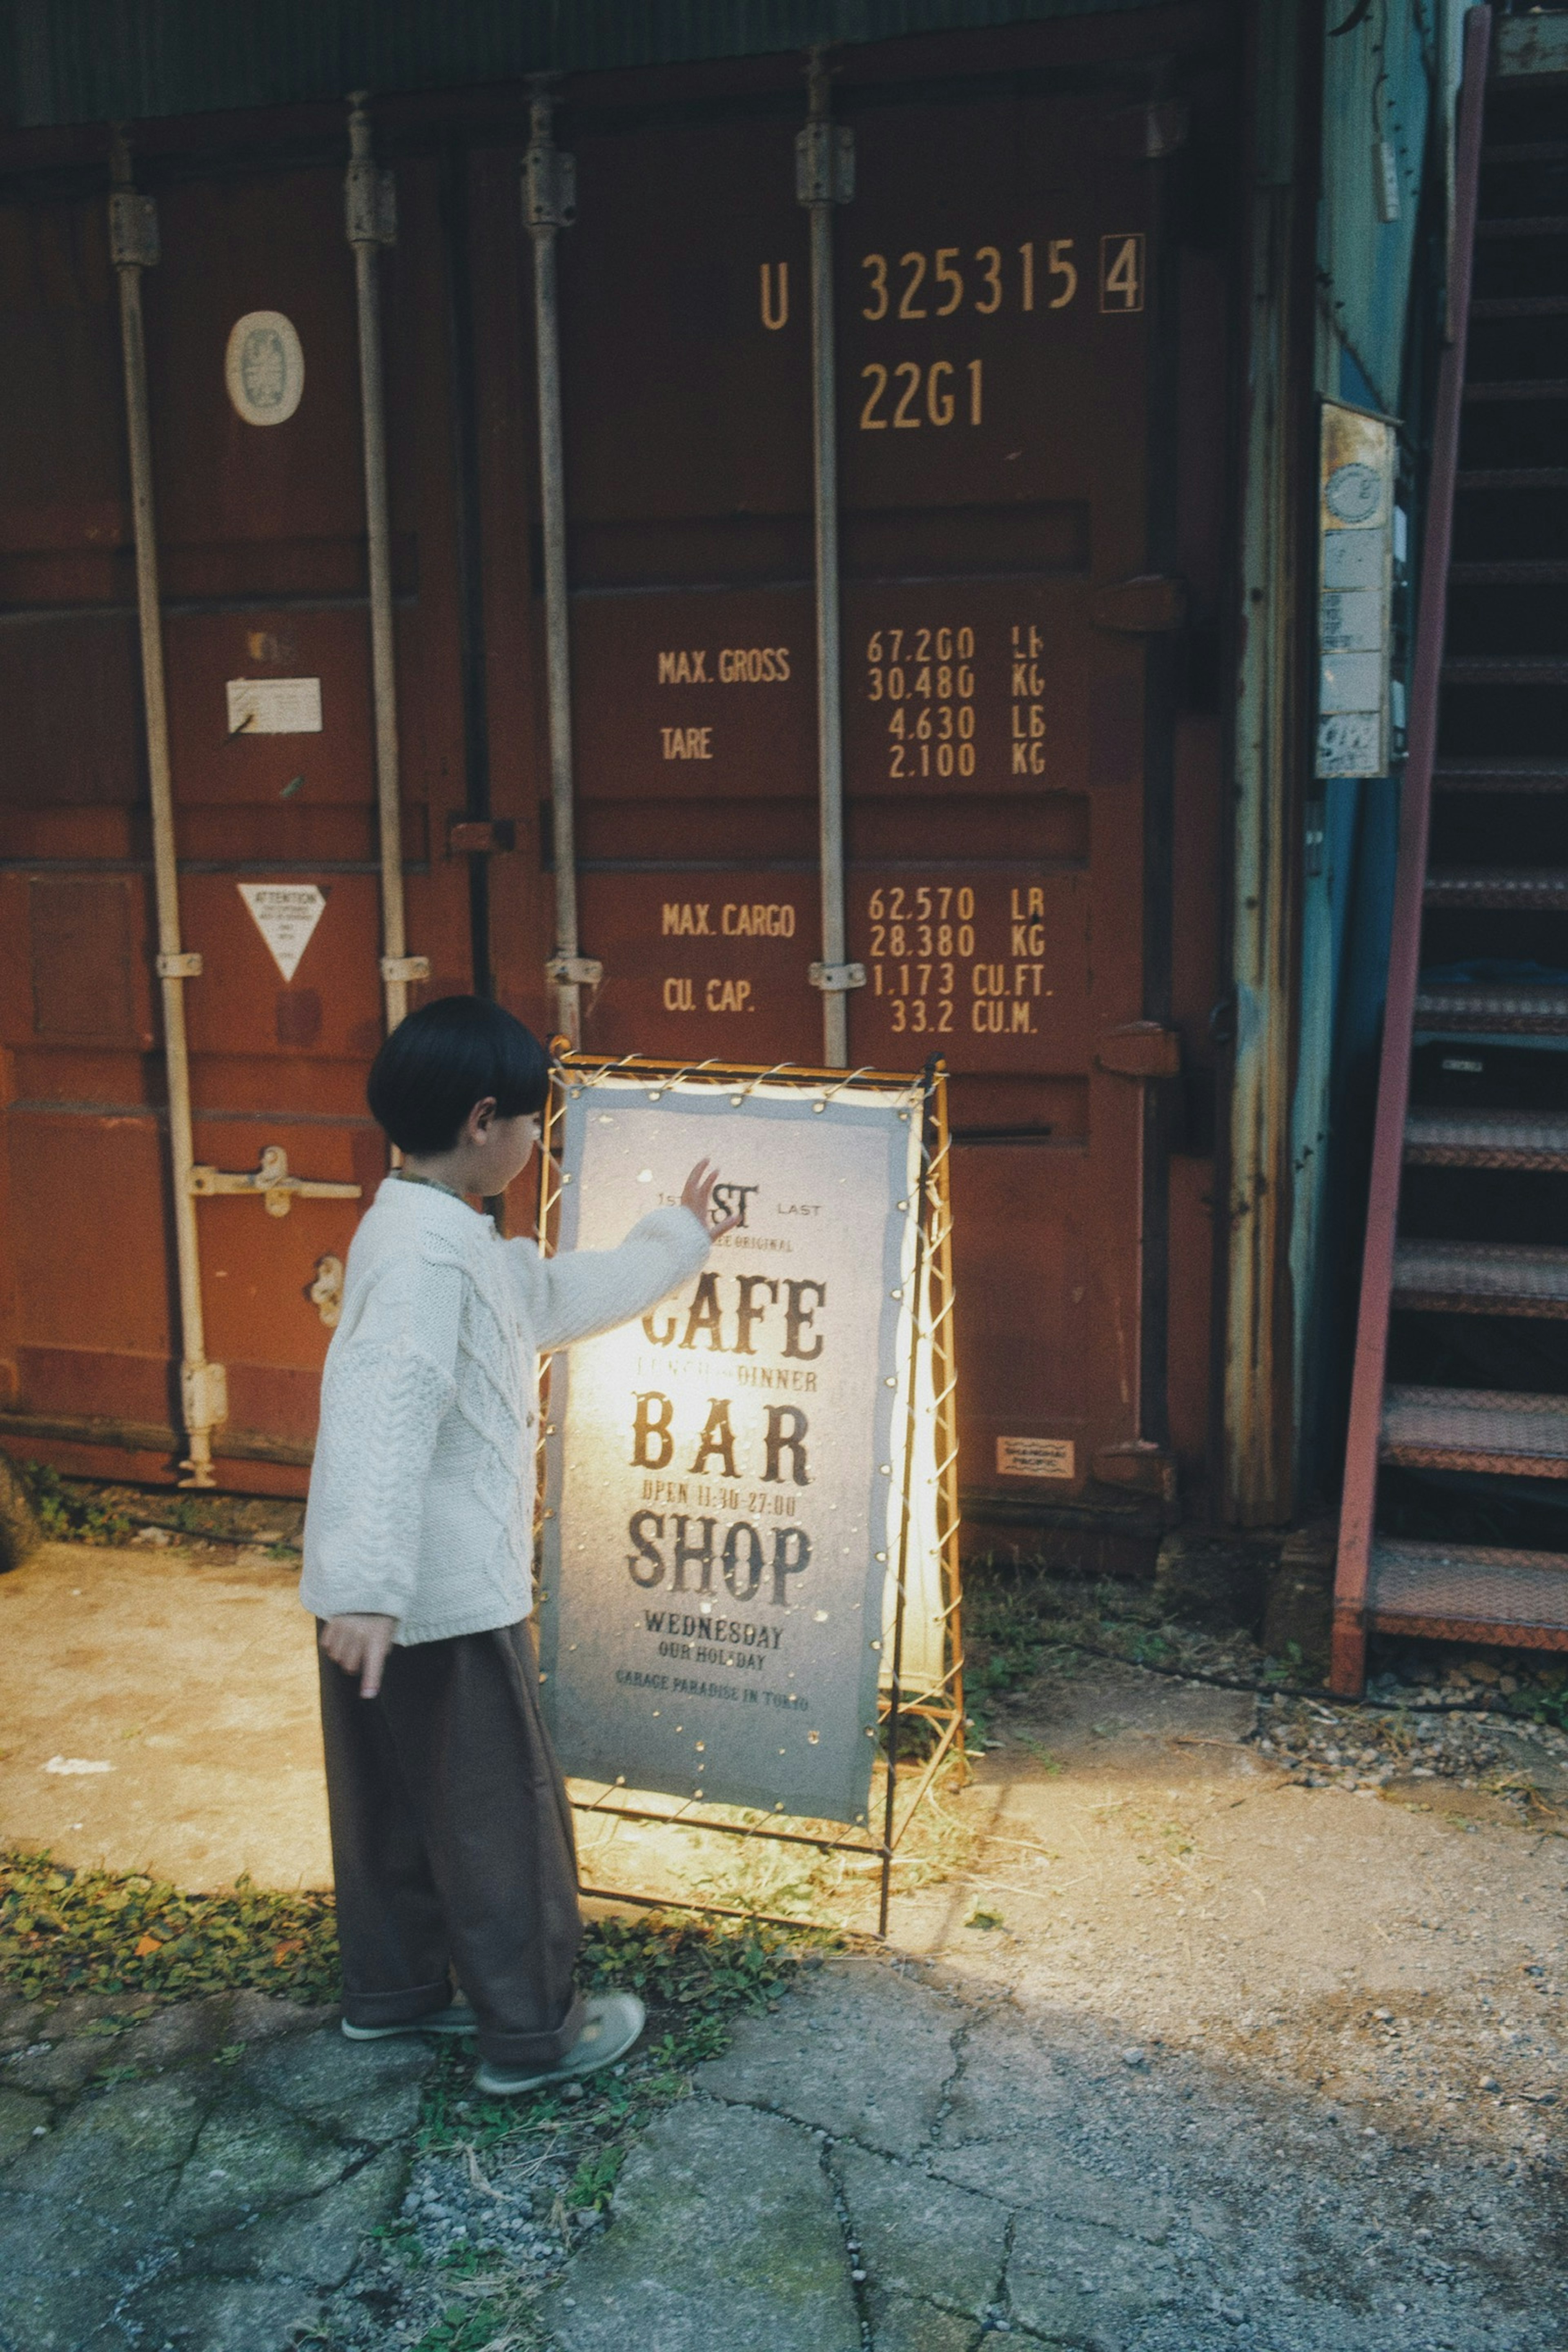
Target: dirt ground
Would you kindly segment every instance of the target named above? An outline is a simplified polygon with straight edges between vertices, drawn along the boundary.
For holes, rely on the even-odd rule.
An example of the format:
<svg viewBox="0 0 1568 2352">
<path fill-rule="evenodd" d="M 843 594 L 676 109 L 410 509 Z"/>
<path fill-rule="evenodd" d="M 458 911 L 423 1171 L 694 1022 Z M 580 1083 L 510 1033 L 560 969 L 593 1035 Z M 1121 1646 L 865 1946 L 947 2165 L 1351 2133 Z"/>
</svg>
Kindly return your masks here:
<svg viewBox="0 0 1568 2352">
<path fill-rule="evenodd" d="M 1507 1801 L 1442 1780 L 1397 1780 L 1377 1792 L 1300 1786 L 1258 1749 L 1254 1696 L 1192 1685 L 1118 1664 L 1090 1661 L 1068 1676 L 1047 1670 L 1002 1710 L 997 1742 L 976 1766 L 972 1788 L 942 1804 L 961 1811 L 976 1843 L 963 1877 L 910 1896 L 898 1907 L 898 1943 L 911 1952 L 962 1956 L 966 1972 L 1080 2004 L 1140 2038 L 1226 2053 L 1256 2082 L 1305 2093 L 1389 2130 L 1416 2129 L 1499 2153 L 1547 2152 L 1562 2138 L 1568 1843 L 1556 1829 L 1519 1825 Z M 1568 1795 L 1568 1771 L 1552 1750 L 1538 1750 L 1537 1786 Z"/>
<path fill-rule="evenodd" d="M 1224 2341 L 1270 2352 L 1559 2347 L 1563 2239 L 1568 1741 L 1466 1708 L 1276 1701 L 1069 1650 L 1045 1650 L 1037 1673 L 991 1704 L 984 1755 L 941 1784 L 900 1864 L 888 1952 L 829 1963 L 771 2017 L 753 2019 L 626 2172 L 605 2224 L 533 2234 L 525 2342 L 590 2348 L 623 2339 L 637 2293 L 677 2294 L 658 2352 L 692 2343 L 959 2352 L 998 2332 L 1053 2344 L 1191 2351 Z M 287 1564 L 260 1557 L 51 1546 L 0 1583 L 0 1840 L 215 1885 L 244 1867 L 276 1884 L 322 1883 L 325 1856 L 312 1717 L 313 1656 Z M 454 2243 L 505 2292 L 520 2215 L 541 2214 L 537 2178 L 506 2228 L 507 2166 L 481 2189 L 469 2168 L 420 2162 L 387 2188 L 386 2240 L 314 2291 L 329 2342 L 380 2347 L 424 2343 Z M 735 1849 L 715 1836 L 586 1823 L 584 1870 L 599 1884 L 692 1889 L 870 1926 L 876 1888 L 866 1865 Z M 805 2134 L 825 2179 L 821 2300 L 792 2302 L 742 2229 L 729 2287 L 692 2266 L 682 2164 L 733 2167 L 735 2220 L 747 2171 L 797 2161 L 773 2127 Z M 1100 2249 L 1099 2292 L 1046 2273 L 1048 2231 L 1072 2224 Z M 268 2352 L 269 2337 L 213 2321 L 169 2341 L 209 2352 Z M 47 2029 L 36 2018 L 0 2071 L 21 2095 Z M 1143 2185 L 1166 2219 L 1160 2254 L 1137 2257 Z M 933 2230 L 952 2236 L 952 2279 L 920 2268 Z M 890 2138 L 877 2105 L 902 2100 L 924 2120 Z M 11 2194 L 46 2141 L 26 2137 L 0 2183 Z M 73 1778 L 47 1768 L 71 1758 L 115 1769 Z M 5 2352 L 70 2341 L 16 2332 Z M 1052 2171 L 1071 2155 L 1074 2206 Z M 752 2333 L 738 2276 L 761 2295 Z"/>
</svg>

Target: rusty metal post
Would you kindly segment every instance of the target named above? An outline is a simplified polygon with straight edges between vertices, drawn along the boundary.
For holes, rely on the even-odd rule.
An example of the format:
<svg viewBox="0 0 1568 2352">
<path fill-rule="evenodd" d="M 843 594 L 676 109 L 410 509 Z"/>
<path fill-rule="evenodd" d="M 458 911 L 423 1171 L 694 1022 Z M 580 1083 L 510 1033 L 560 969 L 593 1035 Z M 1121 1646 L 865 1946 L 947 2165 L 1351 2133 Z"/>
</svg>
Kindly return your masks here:
<svg viewBox="0 0 1568 2352">
<path fill-rule="evenodd" d="M 564 474 L 555 240 L 575 217 L 575 164 L 554 142 L 552 116 L 556 99 L 542 80 L 534 82 L 530 143 L 522 163 L 523 219 L 532 244 L 551 793 L 556 920 L 555 948 L 546 968 L 556 987 L 556 1024 L 574 1048 L 581 1044 L 581 987 L 597 983 L 602 967 L 580 954 L 574 836 L 574 781 L 572 724 Z"/>
<path fill-rule="evenodd" d="M 1416 625 L 1407 755 L 1402 797 L 1388 980 L 1341 1518 L 1330 1680 L 1332 1689 L 1356 1695 L 1363 1685 L 1370 1575 L 1387 1345 L 1426 866 L 1432 776 L 1436 747 L 1455 483 L 1458 464 L 1491 9 L 1479 5 L 1467 12 L 1455 184 L 1456 198 L 1449 332 L 1439 359 Z"/>
<path fill-rule="evenodd" d="M 832 215 L 835 205 L 849 201 L 854 192 L 854 132 L 828 117 L 829 80 L 820 48 L 811 52 L 808 121 L 796 139 L 796 195 L 809 214 L 813 371 L 814 488 L 819 790 L 819 852 L 822 922 L 822 960 L 810 966 L 809 978 L 823 993 L 824 1063 L 828 1067 L 846 1067 L 848 1061 L 847 990 L 866 984 L 864 967 L 846 961 L 841 666 Z"/>
<path fill-rule="evenodd" d="M 161 258 L 155 204 L 134 190 L 124 136 L 113 135 L 110 227 L 111 258 L 118 281 L 127 420 L 143 701 L 151 803 L 158 950 L 168 1103 L 171 1171 L 180 1307 L 182 1417 L 189 1450 L 181 1485 L 212 1488 L 211 1432 L 227 1414 L 226 1368 L 206 1360 L 199 1249 L 192 1181 L 194 1157 L 188 1053 L 183 991 L 184 981 L 201 976 L 201 957 L 182 948 L 141 277 Z"/>
<path fill-rule="evenodd" d="M 1258 51 L 1247 297 L 1249 315 L 1240 583 L 1239 660 L 1234 760 L 1236 823 L 1231 916 L 1235 1026 L 1229 1131 L 1228 1242 L 1223 1408 L 1223 1507 L 1231 1522 L 1252 1527 L 1287 1520 L 1292 1508 L 1291 1318 L 1285 1264 L 1290 1228 L 1290 1087 L 1296 940 L 1291 896 L 1295 770 L 1301 734 L 1297 612 L 1299 474 L 1300 340 L 1296 331 L 1301 219 L 1311 215 L 1310 194 L 1300 188 L 1299 67 L 1304 44 L 1300 0 L 1279 0 L 1255 17 Z"/>
<path fill-rule="evenodd" d="M 351 154 L 345 186 L 346 233 L 354 255 L 361 383 L 383 927 L 382 974 L 386 1030 L 395 1029 L 406 1014 L 408 982 L 428 977 L 428 961 L 407 954 L 403 877 L 399 756 L 384 404 L 377 259 L 378 248 L 395 243 L 395 193 L 392 173 L 377 169 L 372 155 L 366 91 L 349 97 Z"/>
</svg>

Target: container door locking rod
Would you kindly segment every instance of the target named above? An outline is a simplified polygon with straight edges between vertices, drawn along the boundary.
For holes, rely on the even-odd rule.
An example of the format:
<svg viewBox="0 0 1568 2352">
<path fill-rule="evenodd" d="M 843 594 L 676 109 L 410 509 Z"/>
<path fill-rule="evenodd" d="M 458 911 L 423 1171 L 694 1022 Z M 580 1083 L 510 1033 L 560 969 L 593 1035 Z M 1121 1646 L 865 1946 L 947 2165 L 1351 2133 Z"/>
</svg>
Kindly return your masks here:
<svg viewBox="0 0 1568 2352">
<path fill-rule="evenodd" d="M 384 382 L 377 252 L 396 238 L 395 180 L 390 170 L 379 170 L 373 160 L 366 91 L 349 98 L 351 152 L 345 184 L 346 235 L 354 256 L 360 362 L 376 775 L 381 872 L 383 951 L 380 967 L 388 1034 L 406 1016 L 408 983 L 429 978 L 428 959 L 407 954 L 404 890 L 400 778 Z"/>
<path fill-rule="evenodd" d="M 846 992 L 866 984 L 865 967 L 846 960 L 841 665 L 832 210 L 854 196 L 854 131 L 829 118 L 830 79 L 820 49 L 811 50 L 808 121 L 796 137 L 796 196 L 809 213 L 813 368 L 814 467 L 822 960 L 809 966 L 810 983 L 823 992 L 824 1063 L 837 1069 L 849 1065 Z"/>
<path fill-rule="evenodd" d="M 202 957 L 182 949 L 141 275 L 161 258 L 154 200 L 139 194 L 132 184 L 128 146 L 118 130 L 112 137 L 109 241 L 118 284 L 127 418 L 142 673 L 153 832 L 154 888 L 168 1109 L 181 1349 L 181 1412 L 189 1451 L 181 1463 L 181 1485 L 204 1489 L 215 1486 L 210 1433 L 227 1417 L 226 1367 L 206 1360 L 198 1239 L 192 1187 L 194 1151 L 184 983 L 202 975 Z"/>
<path fill-rule="evenodd" d="M 551 795 L 556 920 L 556 950 L 546 968 L 555 988 L 557 1026 L 574 1048 L 581 1044 L 581 988 L 598 984 L 603 966 L 580 953 L 576 882 L 564 478 L 555 239 L 576 217 L 575 163 L 555 145 L 552 117 L 556 100 L 542 79 L 533 84 L 530 143 L 522 162 L 523 222 L 532 243 Z"/>
</svg>

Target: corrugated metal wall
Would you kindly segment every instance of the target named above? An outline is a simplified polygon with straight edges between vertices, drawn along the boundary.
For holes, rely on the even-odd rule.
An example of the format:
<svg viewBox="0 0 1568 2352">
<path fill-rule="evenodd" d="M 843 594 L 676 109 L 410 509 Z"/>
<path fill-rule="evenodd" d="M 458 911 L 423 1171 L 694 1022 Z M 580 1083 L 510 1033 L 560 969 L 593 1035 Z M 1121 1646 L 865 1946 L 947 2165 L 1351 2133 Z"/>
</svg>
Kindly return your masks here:
<svg viewBox="0 0 1568 2352">
<path fill-rule="evenodd" d="M 211 0 L 0 0 L 0 120 L 15 129 L 335 100 L 355 86 L 381 92 L 454 88 L 514 79 L 536 71 L 617 68 L 790 51 L 816 43 L 864 43 L 920 34 L 1128 10 L 1144 0 L 471 0 L 446 8 L 424 0 L 275 0 L 266 7 Z"/>
</svg>

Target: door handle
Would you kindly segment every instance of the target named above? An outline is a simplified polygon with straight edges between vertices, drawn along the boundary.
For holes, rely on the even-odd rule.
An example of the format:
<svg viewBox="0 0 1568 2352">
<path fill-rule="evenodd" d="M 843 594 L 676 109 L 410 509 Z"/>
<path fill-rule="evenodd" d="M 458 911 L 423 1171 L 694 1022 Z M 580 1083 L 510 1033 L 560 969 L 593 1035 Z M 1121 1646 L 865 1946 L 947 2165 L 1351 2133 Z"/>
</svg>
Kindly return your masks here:
<svg viewBox="0 0 1568 2352">
<path fill-rule="evenodd" d="M 1180 1032 L 1152 1021 L 1139 1020 L 1116 1026 L 1102 1038 L 1096 1053 L 1096 1066 L 1102 1071 L 1138 1081 L 1158 1080 L 1180 1076 L 1182 1064 Z"/>
<path fill-rule="evenodd" d="M 203 1165 L 192 1167 L 188 1186 L 193 1196 L 261 1194 L 269 1215 L 280 1217 L 289 1213 L 294 1198 L 358 1199 L 363 1194 L 360 1184 L 303 1179 L 289 1173 L 286 1151 L 278 1145 L 264 1146 L 257 1171 L 235 1173 Z"/>
</svg>

